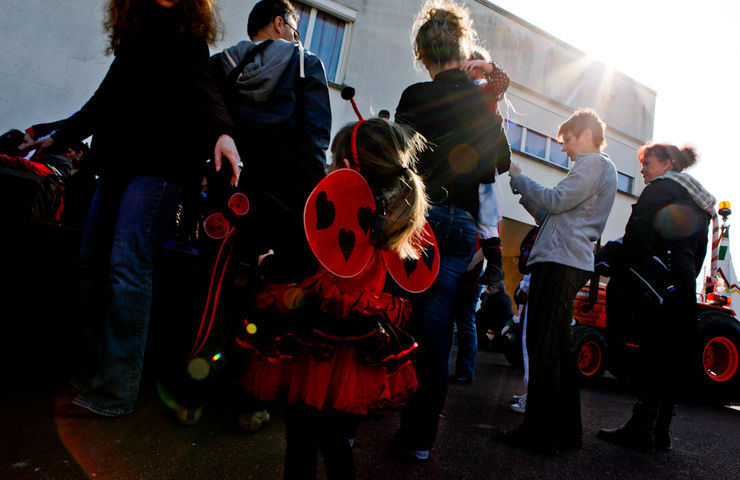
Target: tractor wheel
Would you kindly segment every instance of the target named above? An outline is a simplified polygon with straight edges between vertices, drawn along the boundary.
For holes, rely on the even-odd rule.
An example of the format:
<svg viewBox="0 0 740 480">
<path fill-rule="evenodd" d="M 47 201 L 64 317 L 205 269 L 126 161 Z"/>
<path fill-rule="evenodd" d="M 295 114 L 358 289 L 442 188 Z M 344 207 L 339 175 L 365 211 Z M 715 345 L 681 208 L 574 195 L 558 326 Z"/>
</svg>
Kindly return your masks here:
<svg viewBox="0 0 740 480">
<path fill-rule="evenodd" d="M 579 325 L 573 328 L 573 347 L 577 357 L 577 364 L 579 376 L 583 380 L 593 380 L 601 377 L 604 373 L 607 362 L 607 358 L 606 354 L 607 350 L 606 343 L 601 333 L 594 329 L 587 326 Z"/>
<path fill-rule="evenodd" d="M 700 315 L 698 331 L 700 341 L 697 358 L 699 380 L 712 396 L 724 397 L 738 391 L 740 386 L 740 321 L 728 315 L 716 312 L 708 312 Z"/>
</svg>

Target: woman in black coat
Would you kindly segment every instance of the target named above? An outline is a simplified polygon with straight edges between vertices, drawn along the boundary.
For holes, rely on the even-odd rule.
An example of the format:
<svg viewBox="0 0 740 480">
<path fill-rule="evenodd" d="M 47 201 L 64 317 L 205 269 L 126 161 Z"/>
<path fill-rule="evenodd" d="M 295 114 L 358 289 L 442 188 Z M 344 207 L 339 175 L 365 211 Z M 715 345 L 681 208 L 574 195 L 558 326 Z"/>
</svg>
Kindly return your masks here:
<svg viewBox="0 0 740 480">
<path fill-rule="evenodd" d="M 642 395 L 634 407 L 632 417 L 623 427 L 599 430 L 598 436 L 607 441 L 648 451 L 671 450 L 670 424 L 675 411 L 679 375 L 684 371 L 686 360 L 690 357 L 691 343 L 696 327 L 696 279 L 706 254 L 709 221 L 714 214 L 715 199 L 692 176 L 681 172 L 696 162 L 696 152 L 690 147 L 679 148 L 669 144 L 646 144 L 638 152 L 646 186 L 639 198 L 628 221 L 622 243 L 613 262 L 615 266 L 612 278 L 641 299 L 637 302 L 630 301 L 631 308 L 639 309 L 637 314 L 644 337 L 645 363 L 651 367 L 641 370 L 640 384 Z M 654 292 L 644 288 L 633 272 L 650 282 Z M 648 372 L 660 372 L 657 376 Z"/>
<path fill-rule="evenodd" d="M 237 182 L 240 162 L 231 134 L 232 124 L 217 88 L 210 75 L 208 42 L 215 39 L 216 33 L 213 2 L 209 0 L 109 0 L 106 25 L 110 38 L 109 50 L 116 55 L 104 79 L 91 99 L 73 116 L 63 121 L 57 133 L 31 146 L 43 150 L 55 142 L 64 143 L 92 136 L 91 159 L 99 170 L 101 178 L 88 215 L 80 252 L 80 285 L 84 327 L 87 341 L 93 353 L 83 363 L 91 369 L 79 373 L 72 383 L 80 390 L 75 397 L 57 403 L 57 416 L 122 416 L 133 410 L 140 383 L 152 298 L 153 253 L 163 243 L 187 183 L 199 180 L 203 165 L 211 154 L 218 170 L 224 155 L 231 162 L 232 184 Z"/>
</svg>

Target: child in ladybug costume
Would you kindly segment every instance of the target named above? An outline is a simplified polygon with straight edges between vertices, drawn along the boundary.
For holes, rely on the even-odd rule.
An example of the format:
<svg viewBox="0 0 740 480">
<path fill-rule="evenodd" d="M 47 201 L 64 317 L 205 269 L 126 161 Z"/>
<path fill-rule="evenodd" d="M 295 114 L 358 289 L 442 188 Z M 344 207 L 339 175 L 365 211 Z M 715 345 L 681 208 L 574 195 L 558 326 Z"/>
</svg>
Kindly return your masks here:
<svg viewBox="0 0 740 480">
<path fill-rule="evenodd" d="M 247 372 L 239 382 L 248 394 L 260 400 L 286 402 L 286 437 L 285 478 L 316 476 L 316 446 L 321 450 L 329 479 L 354 477 L 351 441 L 360 417 L 373 409 L 398 406 L 417 388 L 416 374 L 409 358 L 418 345 L 403 329 L 410 315 L 409 301 L 385 291 L 387 274 L 408 292 L 421 292 L 431 285 L 439 268 L 436 241 L 425 219 L 427 203 L 423 181 L 414 171 L 416 156 L 424 147 L 423 137 L 384 119 L 376 118 L 344 126 L 337 134 L 332 145 L 333 163 L 330 174 L 315 187 L 304 208 L 304 226 L 310 247 L 320 263 L 315 274 L 295 284 L 267 284 L 257 296 L 256 309 L 244 319 L 243 332 L 236 342 L 253 352 Z M 261 261 L 269 266 L 269 255 Z"/>
</svg>

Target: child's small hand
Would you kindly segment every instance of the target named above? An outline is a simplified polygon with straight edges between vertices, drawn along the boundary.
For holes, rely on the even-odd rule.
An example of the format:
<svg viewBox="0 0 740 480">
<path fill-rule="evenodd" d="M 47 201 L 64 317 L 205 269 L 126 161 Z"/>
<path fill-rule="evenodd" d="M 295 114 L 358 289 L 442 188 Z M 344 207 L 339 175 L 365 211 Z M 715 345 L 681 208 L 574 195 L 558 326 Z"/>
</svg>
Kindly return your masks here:
<svg viewBox="0 0 740 480">
<path fill-rule="evenodd" d="M 461 63 L 459 68 L 463 71 L 472 71 L 475 69 L 480 69 L 484 71 L 489 74 L 493 72 L 493 66 L 491 63 L 484 60 L 479 60 L 466 60 Z"/>
</svg>

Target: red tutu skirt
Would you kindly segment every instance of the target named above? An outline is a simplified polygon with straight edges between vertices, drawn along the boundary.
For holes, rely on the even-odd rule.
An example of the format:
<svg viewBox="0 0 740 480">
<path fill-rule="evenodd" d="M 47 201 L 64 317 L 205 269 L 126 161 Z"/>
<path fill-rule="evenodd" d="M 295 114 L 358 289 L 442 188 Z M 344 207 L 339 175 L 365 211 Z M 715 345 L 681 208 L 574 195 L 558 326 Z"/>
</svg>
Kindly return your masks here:
<svg viewBox="0 0 740 480">
<path fill-rule="evenodd" d="M 264 401 L 306 404 L 322 411 L 340 411 L 354 414 L 365 415 L 369 410 L 401 406 L 406 398 L 416 390 L 417 383 L 415 371 L 410 362 L 406 361 L 390 371 L 384 367 L 367 365 L 358 360 L 356 349 L 348 345 L 338 345 L 332 358 L 328 360 L 317 361 L 308 350 L 304 350 L 294 360 L 270 361 L 265 357 L 255 354 L 248 371 L 240 381 L 242 388 L 256 398 Z"/>
<path fill-rule="evenodd" d="M 247 371 L 240 382 L 247 393 L 259 400 L 306 404 L 323 411 L 337 411 L 363 415 L 373 409 L 398 407 L 417 387 L 416 373 L 409 359 L 417 347 L 416 342 L 402 330 L 410 314 L 408 301 L 382 291 L 385 273 L 375 261 L 358 278 L 341 279 L 323 269 L 297 286 L 272 285 L 258 295 L 257 304 L 259 308 L 253 317 L 245 320 L 245 334 L 236 339 L 239 345 L 254 352 Z"/>
</svg>

